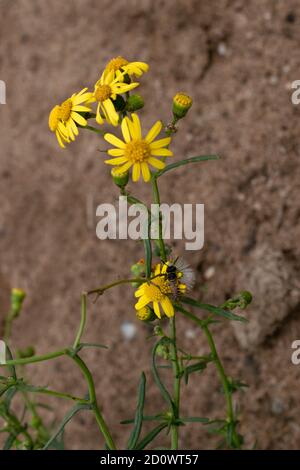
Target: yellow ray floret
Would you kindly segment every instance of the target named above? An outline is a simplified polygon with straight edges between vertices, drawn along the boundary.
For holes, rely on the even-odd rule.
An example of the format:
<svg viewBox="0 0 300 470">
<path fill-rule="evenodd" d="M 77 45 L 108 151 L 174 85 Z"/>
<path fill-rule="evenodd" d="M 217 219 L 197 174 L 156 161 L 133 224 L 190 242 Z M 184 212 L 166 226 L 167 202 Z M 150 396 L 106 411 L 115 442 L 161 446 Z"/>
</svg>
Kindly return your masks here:
<svg viewBox="0 0 300 470">
<path fill-rule="evenodd" d="M 91 102 L 97 102 L 96 120 L 98 124 L 104 124 L 104 117 L 107 121 L 107 122 L 115 126 L 118 126 L 119 116 L 116 111 L 112 100 L 115 100 L 118 95 L 125 93 L 137 87 L 140 83 L 133 83 L 127 84 L 122 82 L 124 73 L 117 76 L 116 77 L 114 71 L 109 71 L 105 70 L 95 86 L 94 92 L 92 96 Z"/>
<path fill-rule="evenodd" d="M 167 148 L 171 141 L 171 137 L 166 137 L 155 141 L 155 139 L 161 131 L 162 127 L 161 121 L 157 121 L 149 131 L 145 138 L 142 137 L 141 127 L 139 117 L 134 112 L 130 119 L 126 116 L 122 121 L 121 126 L 124 142 L 114 135 L 109 133 L 104 135 L 105 140 L 117 148 L 107 150 L 107 153 L 115 158 L 105 160 L 105 163 L 115 166 L 119 168 L 120 173 L 127 171 L 132 167 L 132 180 L 135 182 L 139 180 L 141 173 L 145 182 L 149 182 L 151 175 L 149 165 L 157 169 L 164 169 L 165 163 L 155 157 L 169 157 L 173 156 L 172 151 Z"/>
<path fill-rule="evenodd" d="M 174 316 L 174 308 L 169 296 L 172 292 L 171 286 L 166 277 L 163 273 L 161 265 L 157 264 L 155 268 L 153 280 L 144 283 L 136 290 L 135 295 L 139 299 L 135 306 L 135 310 L 139 310 L 143 308 L 147 305 L 152 303 L 154 312 L 158 318 L 161 318 L 161 307 L 168 318 Z"/>
</svg>

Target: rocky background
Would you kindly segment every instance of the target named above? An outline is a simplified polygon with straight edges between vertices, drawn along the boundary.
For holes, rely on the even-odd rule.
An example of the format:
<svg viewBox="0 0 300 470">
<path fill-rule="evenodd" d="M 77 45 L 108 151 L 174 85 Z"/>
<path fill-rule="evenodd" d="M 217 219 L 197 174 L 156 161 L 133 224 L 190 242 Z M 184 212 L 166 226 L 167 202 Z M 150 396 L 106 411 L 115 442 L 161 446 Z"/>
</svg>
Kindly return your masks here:
<svg viewBox="0 0 300 470">
<path fill-rule="evenodd" d="M 189 92 L 195 103 L 173 140 L 172 147 L 178 159 L 199 154 L 218 153 L 223 159 L 183 169 L 165 176 L 160 186 L 163 202 L 205 203 L 205 247 L 199 252 L 187 252 L 185 256 L 197 273 L 196 295 L 211 303 L 221 303 L 229 296 L 245 288 L 253 292 L 255 300 L 248 311 L 249 325 L 234 327 L 226 321 L 215 328 L 217 345 L 230 375 L 248 382 L 250 388 L 236 398 L 246 445 L 266 449 L 299 449 L 300 435 L 299 367 L 291 364 L 291 343 L 300 337 L 299 221 L 300 151 L 299 128 L 300 108 L 291 103 L 291 83 L 300 78 L 300 6 L 298 0 L 163 0 L 71 0 L 64 2 L 57 0 L 0 0 L 0 78 L 7 84 L 7 104 L 0 106 L 1 157 L 0 162 L 0 300 L 2 321 L 8 304 L 10 286 L 22 287 L 28 294 L 22 316 L 16 321 L 12 341 L 13 348 L 34 344 L 40 354 L 72 343 L 80 314 L 80 292 L 129 274 L 129 266 L 143 255 L 142 246 L 131 241 L 98 241 L 95 232 L 95 207 L 102 202 L 117 202 L 117 194 L 99 150 L 105 143 L 97 136 L 82 130 L 80 139 L 62 151 L 48 128 L 48 114 L 51 107 L 85 86 L 92 87 L 110 57 L 122 55 L 131 60 L 144 60 L 150 64 L 150 72 L 143 76 L 139 91 L 148 103 L 141 115 L 146 128 L 158 119 L 169 120 L 172 96 L 179 90 Z M 147 395 L 149 411 L 163 407 L 150 373 L 151 340 L 145 341 L 151 331 L 135 319 L 132 291 L 126 286 L 109 292 L 97 302 L 89 305 L 87 340 L 108 344 L 109 351 L 87 351 L 84 355 L 95 375 L 99 402 L 120 446 L 128 435 L 118 421 L 132 416 L 140 370 L 146 371 L 149 386 Z M 203 376 L 194 376 L 183 393 L 183 415 L 223 417 L 225 401 L 220 393 L 215 370 L 211 365 Z M 57 360 L 46 365 L 29 365 L 27 372 L 32 382 L 77 394 L 86 392 L 79 373 L 68 360 Z M 81 413 L 66 429 L 66 448 L 99 449 L 103 444 L 91 415 Z M 181 448 L 211 449 L 216 445 L 204 426 L 190 425 L 181 430 Z M 178 319 L 182 346 L 199 354 L 207 352 L 205 339 L 186 320 Z M 56 419 L 61 419 L 70 403 L 53 401 Z M 149 187 L 141 184 L 134 188 L 141 197 L 148 199 Z M 174 244 L 174 249 L 180 251 L 183 244 Z"/>
</svg>

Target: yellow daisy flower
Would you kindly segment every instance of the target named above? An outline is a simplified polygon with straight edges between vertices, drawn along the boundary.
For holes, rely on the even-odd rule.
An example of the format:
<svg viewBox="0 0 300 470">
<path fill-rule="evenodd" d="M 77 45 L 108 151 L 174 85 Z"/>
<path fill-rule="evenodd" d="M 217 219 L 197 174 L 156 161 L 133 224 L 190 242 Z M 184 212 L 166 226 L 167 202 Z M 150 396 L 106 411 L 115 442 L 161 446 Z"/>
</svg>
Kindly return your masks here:
<svg viewBox="0 0 300 470">
<path fill-rule="evenodd" d="M 143 283 L 140 287 L 136 290 L 135 295 L 139 299 L 134 308 L 139 311 L 151 302 L 153 305 L 153 309 L 157 317 L 161 319 L 161 313 L 160 306 L 168 318 L 174 316 L 174 308 L 169 296 L 172 292 L 171 286 L 163 272 L 164 266 L 163 267 L 159 264 L 157 264 L 154 271 L 154 277 L 151 281 Z"/>
<path fill-rule="evenodd" d="M 66 148 L 65 147 L 64 143 L 70 143 L 70 139 L 68 138 L 67 131 L 60 119 L 60 112 L 61 110 L 59 105 L 56 105 L 51 111 L 49 115 L 49 127 L 52 132 L 55 132 L 59 144 L 62 148 Z"/>
<path fill-rule="evenodd" d="M 55 132 L 59 145 L 63 148 L 65 147 L 64 143 L 68 143 L 75 140 L 75 136 L 78 135 L 78 130 L 77 125 L 86 126 L 87 122 L 79 112 L 88 112 L 92 109 L 86 105 L 87 101 L 91 98 L 91 93 L 86 93 L 87 87 L 78 93 L 74 94 L 60 105 L 56 105 L 51 111 L 49 117 L 49 127 L 52 132 Z"/>
<path fill-rule="evenodd" d="M 122 121 L 121 126 L 124 142 L 111 133 L 104 134 L 104 140 L 118 148 L 110 149 L 106 152 L 115 158 L 105 160 L 105 163 L 118 167 L 120 172 L 123 173 L 133 167 L 132 178 L 134 182 L 138 181 L 141 173 L 145 182 L 149 181 L 151 177 L 151 173 L 148 164 L 157 169 L 163 169 L 166 163 L 154 157 L 160 156 L 163 157 L 173 156 L 172 151 L 165 147 L 169 145 L 172 139 L 168 137 L 154 141 L 162 129 L 162 125 L 161 121 L 157 121 L 149 131 L 145 138 L 142 137 L 141 127 L 139 117 L 135 113 L 131 115 L 131 121 L 127 116 Z"/>
<path fill-rule="evenodd" d="M 116 77 L 114 71 L 109 71 L 105 70 L 100 78 L 97 82 L 95 86 L 94 92 L 92 96 L 91 102 L 97 102 L 96 120 L 98 124 L 103 124 L 104 120 L 101 114 L 101 110 L 105 118 L 111 125 L 118 126 L 119 116 L 116 111 L 112 100 L 115 100 L 118 95 L 125 93 L 137 87 L 140 83 L 133 83 L 127 84 L 122 82 L 123 74 Z"/>
<path fill-rule="evenodd" d="M 130 62 L 125 59 L 121 56 L 119 56 L 110 60 L 105 69 L 109 72 L 113 71 L 116 75 L 123 74 L 121 73 L 125 71 L 129 76 L 134 75 L 138 77 L 142 76 L 141 75 L 149 70 L 149 65 L 143 62 Z"/>
<path fill-rule="evenodd" d="M 66 129 L 68 138 L 73 141 L 78 134 L 78 130 L 77 125 L 85 127 L 87 124 L 87 120 L 78 112 L 89 112 L 92 110 L 85 104 L 90 100 L 92 93 L 86 92 L 88 88 L 83 88 L 79 93 L 75 93 L 69 98 L 63 102 L 60 106 L 60 111 L 59 116 Z"/>
</svg>

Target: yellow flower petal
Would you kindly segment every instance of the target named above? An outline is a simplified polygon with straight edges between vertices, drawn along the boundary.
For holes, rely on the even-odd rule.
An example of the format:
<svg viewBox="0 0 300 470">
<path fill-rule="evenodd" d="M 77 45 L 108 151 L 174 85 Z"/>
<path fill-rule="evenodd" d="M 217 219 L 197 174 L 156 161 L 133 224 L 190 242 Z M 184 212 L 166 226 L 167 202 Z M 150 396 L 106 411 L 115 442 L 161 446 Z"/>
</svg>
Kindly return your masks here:
<svg viewBox="0 0 300 470">
<path fill-rule="evenodd" d="M 148 159 L 148 163 L 152 165 L 154 167 L 158 169 L 162 169 L 166 167 L 165 163 L 160 160 L 156 159 L 158 158 L 151 157 Z"/>
<path fill-rule="evenodd" d="M 164 311 L 167 316 L 167 317 L 171 318 L 170 317 L 174 316 L 174 308 L 170 300 L 166 295 L 161 301 L 161 304 Z"/>
<path fill-rule="evenodd" d="M 161 318 L 161 314 L 160 309 L 158 302 L 153 302 L 153 308 L 155 313 L 158 318 Z"/>
<path fill-rule="evenodd" d="M 75 122 L 79 123 L 78 124 L 82 126 L 86 126 L 87 124 L 86 118 L 85 120 L 81 115 L 74 111 L 72 111 L 71 114 L 71 116 Z"/>
<path fill-rule="evenodd" d="M 161 149 L 157 149 L 151 150 L 151 155 L 160 156 L 169 156 L 169 157 L 173 156 L 173 152 L 171 150 L 164 148 L 159 148 Z"/>
<path fill-rule="evenodd" d="M 121 156 L 124 155 L 124 151 L 125 150 L 116 148 L 114 149 L 109 149 L 107 152 L 109 155 L 117 157 L 117 156 Z"/>
<path fill-rule="evenodd" d="M 118 125 L 119 117 L 118 113 L 117 113 L 111 100 L 109 99 L 108 99 L 103 102 L 103 106 L 107 119 L 112 125 L 116 126 Z"/>
<path fill-rule="evenodd" d="M 65 146 L 62 140 L 58 130 L 57 129 L 55 133 L 59 144 L 62 148 L 65 148 Z"/>
<path fill-rule="evenodd" d="M 151 149 L 155 149 L 159 148 L 164 147 L 170 144 L 171 140 L 171 138 L 169 137 L 165 137 L 167 138 L 160 139 L 151 143 L 150 146 Z"/>
<path fill-rule="evenodd" d="M 147 163 L 146 162 L 142 162 L 141 165 L 143 178 L 145 182 L 148 182 L 151 178 L 151 174 Z"/>
<path fill-rule="evenodd" d="M 120 174 L 121 173 L 126 172 L 133 164 L 133 162 L 132 161 L 128 161 L 128 162 L 123 165 L 124 166 L 119 167 Z"/>
<path fill-rule="evenodd" d="M 134 133 L 135 137 L 133 138 L 138 139 L 142 139 L 142 134 L 141 129 L 140 120 L 137 114 L 135 113 L 134 112 L 131 116 L 133 125 Z"/>
<path fill-rule="evenodd" d="M 132 178 L 134 182 L 136 182 L 138 181 L 140 177 L 140 173 L 141 167 L 140 163 L 134 163 L 133 167 Z"/>
<path fill-rule="evenodd" d="M 150 130 L 147 135 L 145 139 L 148 143 L 151 143 L 157 136 L 161 131 L 162 127 L 162 125 L 161 121 L 157 121 Z"/>
<path fill-rule="evenodd" d="M 125 163 L 127 160 L 127 158 L 123 156 L 124 157 L 118 157 L 106 160 L 105 159 L 105 163 L 112 165 L 119 165 Z"/>
<path fill-rule="evenodd" d="M 139 310 L 140 309 L 144 307 L 149 303 L 148 299 L 144 296 L 139 299 L 139 300 L 135 305 L 135 309 Z"/>
<path fill-rule="evenodd" d="M 111 144 L 119 148 L 124 149 L 126 145 L 122 140 L 118 138 L 114 135 L 109 133 L 107 133 L 104 135 L 104 139 Z"/>
<path fill-rule="evenodd" d="M 81 105 L 76 105 L 72 107 L 73 111 L 82 112 L 89 112 L 92 110 L 89 107 Z"/>
<path fill-rule="evenodd" d="M 121 128 L 124 139 L 126 143 L 130 142 L 130 134 L 128 124 L 128 119 L 123 119 L 121 124 Z"/>
</svg>

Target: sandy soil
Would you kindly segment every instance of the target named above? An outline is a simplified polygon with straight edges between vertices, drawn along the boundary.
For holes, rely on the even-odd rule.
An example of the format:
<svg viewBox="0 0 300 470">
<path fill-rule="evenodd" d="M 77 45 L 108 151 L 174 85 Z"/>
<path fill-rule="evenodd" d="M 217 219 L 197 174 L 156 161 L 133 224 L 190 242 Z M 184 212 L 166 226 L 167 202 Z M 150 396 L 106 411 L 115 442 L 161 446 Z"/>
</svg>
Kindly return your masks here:
<svg viewBox="0 0 300 470">
<path fill-rule="evenodd" d="M 209 162 L 195 168 L 186 167 L 173 178 L 167 175 L 161 185 L 162 201 L 205 202 L 206 219 L 205 244 L 203 251 L 185 254 L 197 273 L 197 290 L 207 302 L 221 303 L 227 296 L 251 285 L 258 286 L 253 306 L 246 315 L 255 317 L 255 329 L 264 324 L 264 316 L 280 319 L 275 333 L 249 351 L 241 347 L 228 323 L 216 326 L 217 344 L 230 374 L 247 382 L 251 388 L 237 397 L 246 445 L 267 449 L 299 448 L 300 432 L 299 368 L 290 362 L 292 341 L 300 337 L 299 308 L 299 203 L 300 159 L 299 128 L 300 108 L 291 104 L 291 81 L 299 79 L 300 7 L 297 1 L 254 0 L 247 2 L 236 0 L 125 1 L 91 0 L 50 1 L 26 0 L 0 0 L 0 79 L 7 83 L 7 104 L 0 107 L 1 127 L 0 191 L 1 315 L 5 311 L 10 286 L 20 286 L 29 293 L 22 317 L 14 324 L 13 347 L 24 347 L 33 342 L 40 353 L 56 349 L 72 342 L 79 318 L 79 299 L 81 290 L 97 287 L 114 278 L 128 275 L 130 265 L 142 256 L 143 250 L 130 241 L 98 241 L 95 234 L 95 219 L 89 215 L 97 203 L 116 201 L 117 191 L 112 188 L 108 172 L 97 149 L 104 145 L 97 136 L 83 132 L 76 143 L 61 152 L 47 127 L 49 109 L 73 92 L 93 84 L 107 61 L 117 55 L 149 61 L 152 72 L 143 77 L 140 91 L 149 102 L 141 114 L 147 126 L 159 118 L 168 120 L 172 96 L 182 88 L 193 96 L 194 105 L 173 142 L 173 148 L 178 158 L 206 153 L 219 153 L 223 159 L 219 162 Z M 132 415 L 135 404 L 135 392 L 141 369 L 147 373 L 149 410 L 160 403 L 150 372 L 148 329 L 135 320 L 132 293 L 127 287 L 112 291 L 90 306 L 86 339 L 107 344 L 110 352 L 90 351 L 83 354 L 95 374 L 99 401 L 119 443 L 125 443 L 124 428 L 117 422 Z M 211 366 L 203 376 L 194 377 L 183 393 L 183 412 L 212 417 L 223 415 L 223 402 L 214 370 Z M 76 393 L 84 392 L 81 377 L 67 359 L 50 362 L 45 369 L 40 365 L 27 367 L 33 382 Z M 82 414 L 66 429 L 67 448 L 98 448 L 103 445 L 91 416 Z M 202 427 L 191 425 L 181 432 L 181 446 L 185 448 L 213 448 L 215 443 Z M 207 352 L 205 340 L 181 319 L 179 325 L 183 346 L 197 352 Z M 119 327 L 125 321 L 134 322 L 138 334 L 128 342 Z M 57 419 L 61 418 L 70 405 L 54 401 Z M 139 184 L 137 192 L 147 200 L 149 188 Z M 266 256 L 271 270 L 264 269 Z"/>
</svg>

